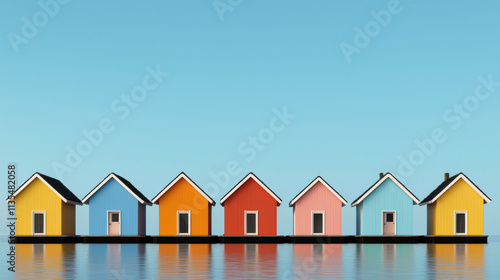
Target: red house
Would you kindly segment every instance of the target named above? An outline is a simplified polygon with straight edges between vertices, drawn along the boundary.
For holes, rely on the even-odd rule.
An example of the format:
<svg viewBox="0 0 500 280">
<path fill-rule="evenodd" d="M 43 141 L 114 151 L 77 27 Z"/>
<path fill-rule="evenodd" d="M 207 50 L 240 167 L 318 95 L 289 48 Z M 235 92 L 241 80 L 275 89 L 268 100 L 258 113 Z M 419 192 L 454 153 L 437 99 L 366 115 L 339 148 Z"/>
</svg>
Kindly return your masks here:
<svg viewBox="0 0 500 280">
<path fill-rule="evenodd" d="M 251 172 L 234 187 L 219 201 L 224 208 L 224 235 L 276 235 L 277 231 L 277 207 L 281 204 L 282 200 L 273 192 L 259 179 Z"/>
</svg>

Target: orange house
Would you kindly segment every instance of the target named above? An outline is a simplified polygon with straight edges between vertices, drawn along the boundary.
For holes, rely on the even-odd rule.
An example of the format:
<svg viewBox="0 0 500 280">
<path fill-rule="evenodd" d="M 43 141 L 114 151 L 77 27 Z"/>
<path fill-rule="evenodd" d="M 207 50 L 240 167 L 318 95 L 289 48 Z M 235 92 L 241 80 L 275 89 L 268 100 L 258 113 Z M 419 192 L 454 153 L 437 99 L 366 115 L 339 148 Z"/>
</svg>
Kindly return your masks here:
<svg viewBox="0 0 500 280">
<path fill-rule="evenodd" d="M 184 173 L 182 172 L 157 195 L 153 198 L 152 202 L 159 205 L 159 235 L 211 235 L 211 206 L 215 206 L 215 201 L 211 198 Z"/>
</svg>

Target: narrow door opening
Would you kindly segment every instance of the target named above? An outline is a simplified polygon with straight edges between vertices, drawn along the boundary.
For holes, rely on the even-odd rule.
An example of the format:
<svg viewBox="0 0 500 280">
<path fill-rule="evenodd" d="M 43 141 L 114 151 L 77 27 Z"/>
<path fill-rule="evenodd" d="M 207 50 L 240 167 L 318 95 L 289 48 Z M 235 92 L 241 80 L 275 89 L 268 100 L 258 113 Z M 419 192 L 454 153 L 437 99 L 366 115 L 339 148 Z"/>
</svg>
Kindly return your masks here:
<svg viewBox="0 0 500 280">
<path fill-rule="evenodd" d="M 121 225 L 120 227 L 121 221 L 121 215 L 119 211 L 109 211 L 108 214 L 108 235 L 120 235 L 121 233 Z"/>
<path fill-rule="evenodd" d="M 258 212 L 256 211 L 245 211 L 245 235 L 257 235 L 258 233 Z"/>
<path fill-rule="evenodd" d="M 312 212 L 312 234 L 315 235 L 324 235 L 324 213 L 322 212 Z"/>
<path fill-rule="evenodd" d="M 383 235 L 395 235 L 396 233 L 396 220 L 395 215 L 397 214 L 393 211 L 384 211 L 383 214 Z"/>
<path fill-rule="evenodd" d="M 462 211 L 456 211 L 455 214 L 455 234 L 458 235 L 466 235 L 467 233 L 467 213 Z"/>
<path fill-rule="evenodd" d="M 178 235 L 190 235 L 190 212 L 188 211 L 178 211 Z"/>
<path fill-rule="evenodd" d="M 33 214 L 33 235 L 44 235 L 46 234 L 45 229 L 46 229 L 45 220 L 45 212 L 41 211 L 34 211 Z"/>
</svg>

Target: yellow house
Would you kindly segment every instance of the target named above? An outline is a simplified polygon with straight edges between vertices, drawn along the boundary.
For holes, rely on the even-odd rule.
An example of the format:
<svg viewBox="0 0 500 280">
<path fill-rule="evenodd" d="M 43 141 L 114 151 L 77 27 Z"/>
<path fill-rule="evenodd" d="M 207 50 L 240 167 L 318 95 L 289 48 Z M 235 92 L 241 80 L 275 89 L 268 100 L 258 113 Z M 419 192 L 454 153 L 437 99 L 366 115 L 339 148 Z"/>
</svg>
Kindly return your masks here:
<svg viewBox="0 0 500 280">
<path fill-rule="evenodd" d="M 465 175 L 461 173 L 451 177 L 446 172 L 444 181 L 428 196 L 419 205 L 427 205 L 427 235 L 484 235 L 484 214 L 483 205 L 490 202 L 492 200 L 484 193 Z"/>
<path fill-rule="evenodd" d="M 57 179 L 41 174 L 37 172 L 33 175 L 15 191 L 10 200 L 14 200 L 15 204 L 16 229 L 15 230 L 16 235 L 75 235 L 75 205 L 82 205 L 81 201 Z"/>
</svg>

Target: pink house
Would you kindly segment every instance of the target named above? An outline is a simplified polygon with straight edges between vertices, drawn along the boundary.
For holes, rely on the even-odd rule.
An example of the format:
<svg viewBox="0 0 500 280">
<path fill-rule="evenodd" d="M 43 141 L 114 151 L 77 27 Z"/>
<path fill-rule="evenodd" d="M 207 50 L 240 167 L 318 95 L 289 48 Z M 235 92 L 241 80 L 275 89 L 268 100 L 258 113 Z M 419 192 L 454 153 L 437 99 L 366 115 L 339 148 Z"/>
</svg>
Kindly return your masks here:
<svg viewBox="0 0 500 280">
<path fill-rule="evenodd" d="M 347 204 L 346 200 L 319 176 L 318 176 L 293 199 L 290 201 L 289 206 L 293 208 L 293 235 L 341 235 L 341 208 Z"/>
</svg>

